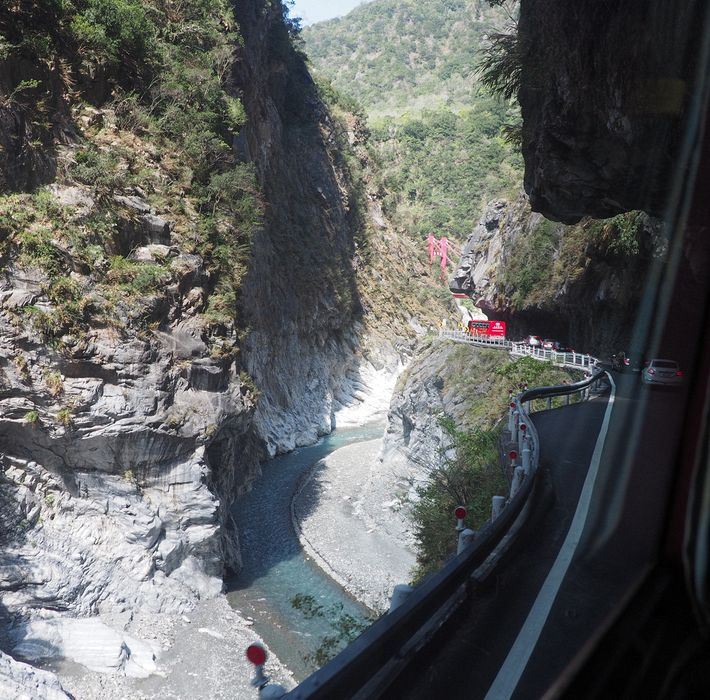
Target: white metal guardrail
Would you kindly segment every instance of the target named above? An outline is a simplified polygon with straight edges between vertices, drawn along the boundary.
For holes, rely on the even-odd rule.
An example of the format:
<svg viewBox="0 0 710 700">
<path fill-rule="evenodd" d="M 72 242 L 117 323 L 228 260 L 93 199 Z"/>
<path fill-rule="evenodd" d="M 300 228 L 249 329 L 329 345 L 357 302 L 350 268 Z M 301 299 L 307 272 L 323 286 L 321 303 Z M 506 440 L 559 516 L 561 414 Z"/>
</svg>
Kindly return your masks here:
<svg viewBox="0 0 710 700">
<path fill-rule="evenodd" d="M 464 331 L 452 330 L 439 330 L 439 337 L 457 342 L 482 347 L 505 349 L 509 351 L 511 355 L 519 357 L 529 356 L 541 361 L 548 361 L 557 366 L 572 368 L 594 370 L 599 363 L 598 359 L 590 355 L 573 352 L 558 352 L 533 346 L 520 342 L 513 342 L 502 339 L 492 339 L 484 336 L 472 335 Z"/>
<path fill-rule="evenodd" d="M 512 350 L 513 343 L 504 339 L 500 339 L 477 335 L 472 335 L 464 331 L 452 330 L 439 330 L 440 337 L 463 343 L 484 347 L 488 347 Z"/>
<path fill-rule="evenodd" d="M 598 359 L 590 355 L 573 352 L 558 352 L 528 345 L 524 343 L 512 343 L 511 351 L 511 355 L 518 356 L 529 356 L 542 361 L 549 361 L 556 365 L 569 368 L 588 369 L 594 369 L 598 363 Z"/>
</svg>

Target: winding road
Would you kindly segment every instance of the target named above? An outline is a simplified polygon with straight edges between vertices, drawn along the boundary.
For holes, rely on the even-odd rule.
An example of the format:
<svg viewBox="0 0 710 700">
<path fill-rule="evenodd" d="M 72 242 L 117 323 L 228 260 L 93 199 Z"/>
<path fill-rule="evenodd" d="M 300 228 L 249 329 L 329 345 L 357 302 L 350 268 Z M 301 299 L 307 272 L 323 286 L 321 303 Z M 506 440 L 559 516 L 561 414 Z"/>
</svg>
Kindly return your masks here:
<svg viewBox="0 0 710 700">
<path fill-rule="evenodd" d="M 590 401 L 533 415 L 541 442 L 541 471 L 529 519 L 516 543 L 430 648 L 427 663 L 399 678 L 384 697 L 395 699 L 427 700 L 435 696 L 493 700 L 540 698 L 553 691 L 553 684 L 581 653 L 594 635 L 604 629 L 614 610 L 634 589 L 656 552 L 664 515 L 661 501 L 670 480 L 674 443 L 666 437 L 677 434 L 681 393 L 643 389 L 636 374 L 614 375 L 615 392 Z M 642 442 L 625 467 L 624 456 L 631 435 L 641 428 Z"/>
</svg>

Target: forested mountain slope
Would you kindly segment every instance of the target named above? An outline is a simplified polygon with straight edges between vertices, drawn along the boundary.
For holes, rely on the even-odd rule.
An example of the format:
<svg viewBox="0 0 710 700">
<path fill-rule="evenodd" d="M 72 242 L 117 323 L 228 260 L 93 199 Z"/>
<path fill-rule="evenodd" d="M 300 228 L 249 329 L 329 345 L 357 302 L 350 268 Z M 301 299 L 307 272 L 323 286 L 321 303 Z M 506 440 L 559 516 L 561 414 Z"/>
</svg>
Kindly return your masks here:
<svg viewBox="0 0 710 700">
<path fill-rule="evenodd" d="M 377 0 L 353 11 L 346 17 L 314 25 L 303 31 L 305 50 L 317 75 L 357 102 L 369 117 L 371 155 L 380 171 L 376 180 L 388 214 L 418 240 L 432 232 L 461 240 L 469 234 L 490 199 L 502 196 L 514 197 L 522 177 L 522 158 L 504 138 L 506 127 L 514 126 L 520 120 L 516 106 L 492 97 L 481 85 L 476 66 L 487 34 L 501 30 L 511 21 L 505 9 L 490 6 L 486 0 Z"/>
<path fill-rule="evenodd" d="M 445 105 L 453 110 L 470 107 L 477 94 L 478 83 L 475 68 L 479 48 L 486 34 L 501 28 L 507 18 L 502 8 L 493 8 L 484 0 L 377 0 L 357 8 L 346 16 L 306 28 L 303 33 L 309 57 L 317 71 L 328 77 L 336 87 L 349 93 L 372 115 L 394 115 Z"/>
</svg>

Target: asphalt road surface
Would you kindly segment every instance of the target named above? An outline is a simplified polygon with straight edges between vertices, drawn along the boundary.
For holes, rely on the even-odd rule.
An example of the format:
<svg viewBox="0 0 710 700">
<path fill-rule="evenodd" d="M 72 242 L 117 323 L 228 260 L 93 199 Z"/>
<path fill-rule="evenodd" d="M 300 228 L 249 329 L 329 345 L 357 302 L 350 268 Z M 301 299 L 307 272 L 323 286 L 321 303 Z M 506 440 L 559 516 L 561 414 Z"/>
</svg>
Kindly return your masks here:
<svg viewBox="0 0 710 700">
<path fill-rule="evenodd" d="M 461 610 L 425 662 L 396 681 L 386 697 L 412 700 L 455 697 L 490 700 L 540 698 L 552 693 L 563 674 L 611 619 L 614 609 L 632 592 L 658 550 L 664 524 L 666 494 L 672 480 L 675 440 L 681 419 L 682 392 L 643 388 L 638 374 L 613 374 L 616 392 L 590 401 L 534 415 L 541 443 L 541 470 L 528 523 L 502 563 Z"/>
</svg>

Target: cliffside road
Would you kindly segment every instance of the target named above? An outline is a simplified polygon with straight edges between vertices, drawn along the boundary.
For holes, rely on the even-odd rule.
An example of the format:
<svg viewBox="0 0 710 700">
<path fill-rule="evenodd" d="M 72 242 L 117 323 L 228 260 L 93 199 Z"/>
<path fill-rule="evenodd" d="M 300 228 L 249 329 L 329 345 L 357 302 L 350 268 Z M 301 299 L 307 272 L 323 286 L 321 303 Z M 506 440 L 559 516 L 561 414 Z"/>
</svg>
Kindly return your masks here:
<svg viewBox="0 0 710 700">
<path fill-rule="evenodd" d="M 663 465 L 671 457 L 673 446 L 664 437 L 674 429 L 680 394 L 640 391 L 638 375 L 615 375 L 616 391 L 604 443 L 597 442 L 609 401 L 608 397 L 534 415 L 541 442 L 541 471 L 530 519 L 512 550 L 472 599 L 422 673 L 410 676 L 393 687 L 388 698 L 464 697 L 496 699 L 541 698 L 559 674 L 589 640 L 589 635 L 635 582 L 655 544 L 662 511 L 659 496 L 665 490 L 665 469 L 649 469 L 649 465 Z M 620 479 L 618 454 L 628 439 L 628 418 L 642 410 L 644 424 L 654 439 L 646 441 L 636 455 L 631 472 Z M 591 463 L 598 466 L 598 473 L 584 489 Z M 579 507 L 581 501 L 589 497 L 589 508 Z"/>
</svg>

